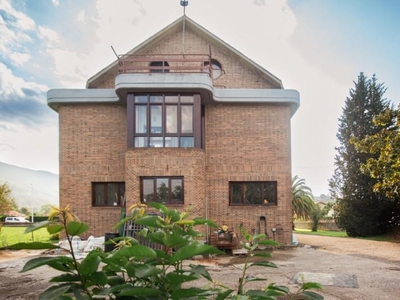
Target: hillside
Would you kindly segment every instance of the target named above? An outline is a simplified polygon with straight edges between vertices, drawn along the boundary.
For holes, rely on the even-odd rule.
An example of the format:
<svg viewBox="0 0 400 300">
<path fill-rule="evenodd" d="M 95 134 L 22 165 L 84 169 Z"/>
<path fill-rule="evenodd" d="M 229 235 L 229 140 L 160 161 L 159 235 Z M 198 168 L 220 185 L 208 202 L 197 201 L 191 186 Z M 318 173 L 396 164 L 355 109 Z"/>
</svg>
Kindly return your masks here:
<svg viewBox="0 0 400 300">
<path fill-rule="evenodd" d="M 31 209 L 33 205 L 35 213 L 39 211 L 42 205 L 47 204 L 58 206 L 59 204 L 59 178 L 58 174 L 54 174 L 46 171 L 40 171 L 32 170 L 11 165 L 0 162 L 0 183 L 7 182 L 12 191 L 12 194 L 19 207 L 26 207 Z"/>
</svg>

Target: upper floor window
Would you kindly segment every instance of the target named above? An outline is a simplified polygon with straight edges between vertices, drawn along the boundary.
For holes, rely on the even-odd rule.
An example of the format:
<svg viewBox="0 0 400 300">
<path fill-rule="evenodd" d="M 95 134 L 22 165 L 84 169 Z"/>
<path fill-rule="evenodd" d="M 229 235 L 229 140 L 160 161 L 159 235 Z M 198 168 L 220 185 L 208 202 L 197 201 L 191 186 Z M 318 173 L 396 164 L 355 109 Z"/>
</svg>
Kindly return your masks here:
<svg viewBox="0 0 400 300">
<path fill-rule="evenodd" d="M 128 147 L 201 147 L 201 116 L 200 95 L 181 95 L 177 94 L 173 95 L 156 94 L 152 95 L 130 95 L 128 97 Z"/>
<path fill-rule="evenodd" d="M 92 184 L 93 202 L 92 200 L 93 206 L 122 206 L 125 193 L 125 182 L 93 182 Z"/>
<path fill-rule="evenodd" d="M 150 63 L 150 72 L 153 73 L 158 73 L 169 72 L 169 66 L 168 62 L 164 61 L 154 61 Z"/>
<path fill-rule="evenodd" d="M 230 190 L 230 205 L 277 205 L 277 181 L 268 181 L 266 182 L 229 182 Z"/>
<path fill-rule="evenodd" d="M 183 204 L 184 202 L 183 177 L 142 177 L 141 180 L 141 198 L 143 203 L 150 202 L 158 202 L 166 204 Z"/>
</svg>

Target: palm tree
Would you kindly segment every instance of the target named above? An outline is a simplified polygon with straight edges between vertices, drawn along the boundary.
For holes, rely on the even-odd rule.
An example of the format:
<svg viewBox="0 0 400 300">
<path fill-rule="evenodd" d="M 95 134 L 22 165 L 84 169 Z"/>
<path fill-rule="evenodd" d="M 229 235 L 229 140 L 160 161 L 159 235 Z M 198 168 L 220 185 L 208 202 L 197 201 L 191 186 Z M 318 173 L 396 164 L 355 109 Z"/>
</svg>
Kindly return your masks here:
<svg viewBox="0 0 400 300">
<path fill-rule="evenodd" d="M 296 175 L 292 180 L 292 192 L 293 196 L 292 203 L 292 208 L 293 218 L 309 220 L 311 216 L 312 211 L 314 210 L 316 205 L 313 199 L 311 188 L 305 185 L 305 180 L 300 178 Z"/>
</svg>

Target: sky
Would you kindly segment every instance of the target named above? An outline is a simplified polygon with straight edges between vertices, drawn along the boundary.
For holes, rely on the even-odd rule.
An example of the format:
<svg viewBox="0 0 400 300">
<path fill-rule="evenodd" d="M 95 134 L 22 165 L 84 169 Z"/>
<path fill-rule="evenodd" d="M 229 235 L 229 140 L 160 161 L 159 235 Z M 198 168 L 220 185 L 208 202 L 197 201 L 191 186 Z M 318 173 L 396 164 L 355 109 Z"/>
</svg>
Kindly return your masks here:
<svg viewBox="0 0 400 300">
<path fill-rule="evenodd" d="M 397 106 L 400 100 L 400 1 L 394 0 L 190 0 L 186 10 L 187 16 L 232 46 L 280 79 L 285 88 L 299 90 L 301 106 L 292 119 L 292 175 L 299 175 L 316 196 L 329 193 L 328 182 L 334 172 L 334 157 L 336 153 L 338 122 L 344 103 L 360 72 L 371 78 L 374 73 L 387 89 L 385 96 Z M 47 106 L 46 92 L 53 88 L 85 88 L 86 80 L 114 61 L 115 57 L 110 45 L 120 54 L 124 54 L 183 15 L 183 10 L 178 0 L 0 0 L 0 162 L 31 169 L 58 173 L 58 114 Z"/>
</svg>

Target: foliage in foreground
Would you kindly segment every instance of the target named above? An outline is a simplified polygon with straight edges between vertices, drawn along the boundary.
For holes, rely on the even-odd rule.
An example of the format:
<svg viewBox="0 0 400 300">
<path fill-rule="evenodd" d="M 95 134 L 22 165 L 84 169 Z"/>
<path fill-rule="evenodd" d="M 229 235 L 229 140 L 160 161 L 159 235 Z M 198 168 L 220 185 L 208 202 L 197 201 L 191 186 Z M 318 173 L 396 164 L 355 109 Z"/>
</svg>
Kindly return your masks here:
<svg viewBox="0 0 400 300">
<path fill-rule="evenodd" d="M 324 299 L 320 295 L 309 290 L 322 287 L 316 283 L 303 283 L 295 295 L 290 293 L 288 287 L 269 284 L 262 289 L 252 290 L 245 290 L 247 283 L 266 280 L 247 274 L 252 267 L 277 267 L 268 261 L 249 262 L 250 256 L 269 257 L 269 252 L 254 252 L 261 245 L 277 245 L 274 241 L 267 240 L 264 234 L 250 235 L 241 227 L 241 231 L 246 241 L 245 247 L 249 252 L 236 288 L 229 287 L 214 280 L 204 266 L 191 264 L 185 266 L 184 261 L 198 255 L 214 255 L 224 253 L 211 246 L 200 243 L 197 239 L 201 235 L 194 227 L 201 225 L 217 227 L 212 221 L 201 218 L 188 219 L 189 213 L 170 209 L 159 203 L 148 204 L 158 210 L 161 215 L 147 215 L 142 204 L 135 207 L 130 217 L 126 218 L 114 227 L 118 228 L 123 222 L 131 221 L 144 227 L 139 234 L 140 238 L 159 245 L 156 250 L 143 245 L 131 237 L 122 237 L 115 240 L 116 250 L 107 253 L 97 250 L 92 251 L 80 262 L 72 250 L 72 237 L 83 233 L 89 228 L 71 213 L 68 207 L 54 211 L 48 220 L 32 226 L 26 230 L 30 232 L 46 226 L 51 234 L 63 232 L 66 236 L 71 249 L 70 256 L 40 257 L 28 261 L 23 268 L 22 273 L 46 265 L 63 273 L 50 279 L 55 284 L 42 293 L 39 299 L 145 299 L 152 300 L 183 299 L 214 299 L 218 300 L 229 299 Z M 42 243 L 16 244 L 15 249 L 50 249 L 58 247 L 51 244 Z M 193 282 L 204 278 L 209 284 L 194 288 Z M 58 215 L 58 220 L 51 219 Z"/>
</svg>

